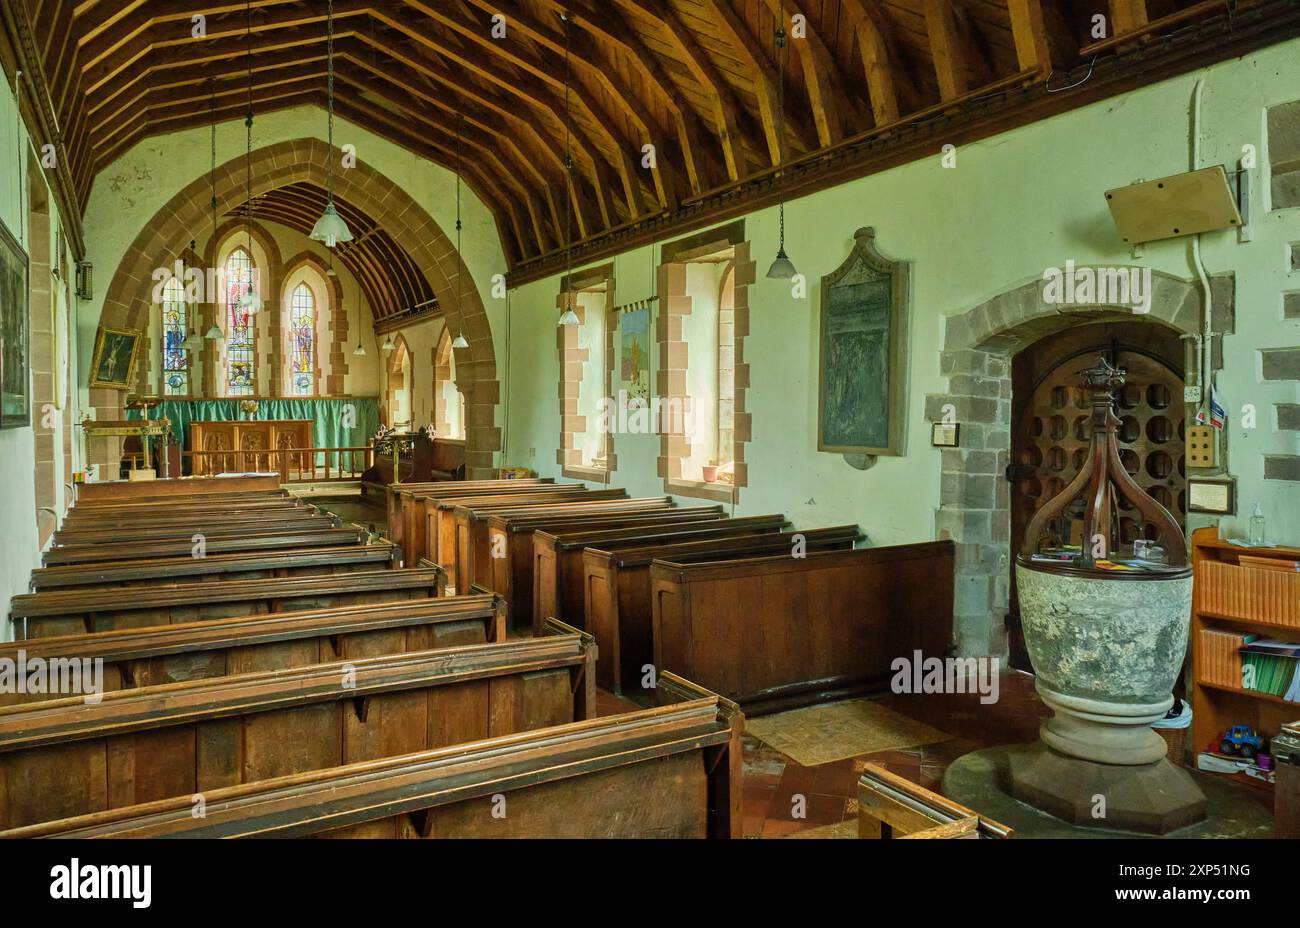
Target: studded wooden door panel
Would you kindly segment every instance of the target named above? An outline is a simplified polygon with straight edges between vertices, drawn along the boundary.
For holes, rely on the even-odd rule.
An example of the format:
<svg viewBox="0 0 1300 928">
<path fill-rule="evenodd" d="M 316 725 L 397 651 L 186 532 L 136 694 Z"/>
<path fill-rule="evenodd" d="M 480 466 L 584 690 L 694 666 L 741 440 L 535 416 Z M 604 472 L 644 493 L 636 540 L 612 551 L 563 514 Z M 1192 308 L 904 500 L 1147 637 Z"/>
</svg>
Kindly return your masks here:
<svg viewBox="0 0 1300 928">
<path fill-rule="evenodd" d="M 1185 441 L 1181 377 L 1164 363 L 1147 355 L 1129 350 L 1098 347 L 1093 353 L 1073 356 L 1049 372 L 1035 388 L 1020 417 L 1013 443 L 1012 552 L 1019 552 L 1026 526 L 1035 511 L 1067 486 L 1083 465 L 1089 443 L 1088 412 L 1084 391 L 1078 384 L 1078 372 L 1101 354 L 1127 371 L 1127 382 L 1118 395 L 1116 413 L 1120 418 L 1121 460 L 1129 474 L 1184 527 L 1186 522 Z M 1117 513 L 1121 543 L 1128 544 L 1139 538 L 1157 538 L 1153 525 L 1143 524 L 1135 507 L 1121 499 Z M 1053 539 L 1079 545 L 1085 504 L 1080 499 L 1061 517 L 1048 524 Z"/>
</svg>

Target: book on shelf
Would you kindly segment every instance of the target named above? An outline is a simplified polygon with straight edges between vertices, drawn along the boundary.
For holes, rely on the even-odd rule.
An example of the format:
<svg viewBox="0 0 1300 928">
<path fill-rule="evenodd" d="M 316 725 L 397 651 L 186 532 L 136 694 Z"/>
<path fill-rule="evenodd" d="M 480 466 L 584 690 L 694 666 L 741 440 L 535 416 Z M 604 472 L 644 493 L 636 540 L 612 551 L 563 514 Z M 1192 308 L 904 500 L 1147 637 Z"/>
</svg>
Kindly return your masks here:
<svg viewBox="0 0 1300 928">
<path fill-rule="evenodd" d="M 1273 558 L 1245 555 L 1241 555 L 1238 560 L 1239 566 L 1260 569 L 1273 570 L 1284 572 L 1300 572 L 1300 561 L 1277 558 Z"/>
<path fill-rule="evenodd" d="M 1241 685 L 1243 689 L 1265 693 L 1291 701 L 1300 702 L 1300 643 L 1248 636 L 1238 650 L 1241 656 Z"/>
</svg>

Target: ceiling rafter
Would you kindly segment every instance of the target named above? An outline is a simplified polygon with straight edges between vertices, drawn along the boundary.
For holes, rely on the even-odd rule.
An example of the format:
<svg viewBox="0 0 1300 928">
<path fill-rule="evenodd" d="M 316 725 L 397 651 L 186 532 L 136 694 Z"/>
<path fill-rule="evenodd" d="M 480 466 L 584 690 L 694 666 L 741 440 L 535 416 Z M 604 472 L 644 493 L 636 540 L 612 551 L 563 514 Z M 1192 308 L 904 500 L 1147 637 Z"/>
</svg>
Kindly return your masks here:
<svg viewBox="0 0 1300 928">
<path fill-rule="evenodd" d="M 941 116 L 952 125 L 982 124 L 978 109 L 1020 107 L 1025 122 L 1070 107 L 1073 97 L 1098 96 L 1097 86 L 1138 87 L 1158 71 L 1147 59 L 1190 60 L 1175 44 L 1145 40 L 1196 27 L 1220 38 L 1196 46 L 1202 59 L 1221 59 L 1220 48 L 1250 49 L 1291 34 L 1285 0 L 1256 0 L 1223 31 L 1221 7 L 1187 0 L 805 0 L 335 0 L 338 113 L 350 123 L 448 168 L 462 151 L 464 179 L 494 217 L 510 267 L 525 279 L 561 262 L 569 244 L 587 259 L 607 246 L 739 215 L 736 210 L 766 201 L 778 166 L 798 165 L 798 190 L 888 161 L 859 149 L 869 138 L 876 149 L 901 150 L 913 134 L 887 130 Z M 22 66 L 45 73 L 21 91 L 23 114 L 62 156 L 51 177 L 61 201 L 84 209 L 97 176 L 134 145 L 161 134 L 243 119 L 251 61 L 255 114 L 325 104 L 326 4 L 309 0 L 0 0 L 12 48 L 16 7 L 41 28 L 23 36 Z M 1075 92 L 1043 98 L 1042 81 L 1093 59 L 1085 26 L 1096 13 L 1106 13 L 1112 36 L 1099 49 L 1107 57 L 1144 56 L 1139 72 L 1111 68 Z M 778 21 L 790 32 L 790 47 L 778 56 L 772 39 Z M 507 36 L 491 35 L 495 14 L 507 17 Z M 788 81 L 782 138 L 779 109 L 782 80 Z M 192 37 L 193 16 L 203 14 L 206 35 Z M 654 145 L 653 169 L 641 162 L 646 144 Z M 566 31 L 573 76 L 565 80 Z M 565 168 L 566 137 L 573 153 L 573 172 Z M 794 34 L 794 15 L 808 30 Z M 1022 118 L 1003 113 L 1002 126 Z"/>
</svg>

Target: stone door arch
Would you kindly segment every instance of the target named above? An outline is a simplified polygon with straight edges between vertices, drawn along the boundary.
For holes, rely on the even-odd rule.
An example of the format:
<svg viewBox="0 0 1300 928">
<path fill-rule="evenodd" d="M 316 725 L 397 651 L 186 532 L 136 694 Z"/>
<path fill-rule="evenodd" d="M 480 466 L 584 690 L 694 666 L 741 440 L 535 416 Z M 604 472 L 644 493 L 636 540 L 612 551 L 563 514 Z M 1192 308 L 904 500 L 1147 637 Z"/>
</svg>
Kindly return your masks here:
<svg viewBox="0 0 1300 928">
<path fill-rule="evenodd" d="M 1185 336 L 1201 331 L 1202 295 L 1198 282 L 1159 272 L 1150 272 L 1150 311 L 1140 314 L 1123 305 L 1064 305 L 1044 298 L 1045 280 L 1033 280 L 995 296 L 968 311 L 946 317 L 940 364 L 949 392 L 926 396 L 925 415 L 928 422 L 944 421 L 946 413 L 960 425 L 960 448 L 942 450 L 940 504 L 935 515 L 935 536 L 957 544 L 954 625 L 957 650 L 963 654 L 1003 654 L 1006 649 L 1004 621 L 1009 600 L 1010 494 L 1004 475 L 1011 449 L 1011 358 L 1026 346 L 1077 325 L 1115 320 L 1139 320 L 1166 325 Z M 1217 331 L 1230 333 L 1234 284 L 1231 274 L 1211 278 Z M 1106 272 L 1130 269 L 1107 267 Z"/>
</svg>

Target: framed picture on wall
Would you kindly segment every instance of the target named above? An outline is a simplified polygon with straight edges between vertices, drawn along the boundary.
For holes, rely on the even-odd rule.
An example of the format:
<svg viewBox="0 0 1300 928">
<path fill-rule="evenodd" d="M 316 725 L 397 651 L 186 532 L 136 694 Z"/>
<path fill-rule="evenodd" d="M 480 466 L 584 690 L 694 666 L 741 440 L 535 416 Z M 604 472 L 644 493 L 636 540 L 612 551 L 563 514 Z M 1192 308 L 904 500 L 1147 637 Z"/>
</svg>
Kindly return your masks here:
<svg viewBox="0 0 1300 928">
<path fill-rule="evenodd" d="M 855 232 L 855 244 L 846 261 L 836 270 L 822 278 L 818 434 L 818 450 L 848 454 L 899 455 L 905 454 L 907 369 L 907 325 L 910 312 L 910 263 L 886 259 L 875 247 L 875 230 L 869 227 Z"/>
<path fill-rule="evenodd" d="M 16 238 L 0 222 L 0 429 L 28 427 L 31 423 L 30 404 L 30 368 L 29 259 Z"/>
<path fill-rule="evenodd" d="M 90 387 L 129 390 L 139 345 L 140 332 L 101 327 L 97 333 L 91 368 Z"/>
</svg>

